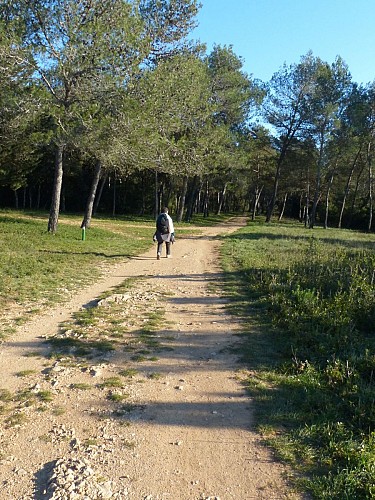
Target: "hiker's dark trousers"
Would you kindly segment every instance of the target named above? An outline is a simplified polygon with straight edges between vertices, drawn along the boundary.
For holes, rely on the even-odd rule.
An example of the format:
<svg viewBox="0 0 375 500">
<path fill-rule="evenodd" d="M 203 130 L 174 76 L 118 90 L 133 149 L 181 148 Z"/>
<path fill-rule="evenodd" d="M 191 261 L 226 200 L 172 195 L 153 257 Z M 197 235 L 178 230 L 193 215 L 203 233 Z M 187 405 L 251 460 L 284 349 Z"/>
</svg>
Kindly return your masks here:
<svg viewBox="0 0 375 500">
<path fill-rule="evenodd" d="M 171 242 L 165 242 L 166 247 L 166 254 L 169 255 L 170 255 L 171 246 Z M 158 242 L 158 247 L 157 251 L 161 256 L 163 244 L 164 242 Z"/>
</svg>

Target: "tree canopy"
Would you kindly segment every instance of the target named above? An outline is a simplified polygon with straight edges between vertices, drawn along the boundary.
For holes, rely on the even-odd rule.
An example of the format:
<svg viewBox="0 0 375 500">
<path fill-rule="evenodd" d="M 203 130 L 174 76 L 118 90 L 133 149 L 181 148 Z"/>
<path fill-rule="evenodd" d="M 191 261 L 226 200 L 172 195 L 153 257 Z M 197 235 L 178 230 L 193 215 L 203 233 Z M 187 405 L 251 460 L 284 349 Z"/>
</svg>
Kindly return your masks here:
<svg viewBox="0 0 375 500">
<path fill-rule="evenodd" d="M 295 64 L 282 66 L 268 82 L 260 82 L 244 72 L 241 58 L 236 55 L 232 47 L 215 45 L 210 53 L 191 37 L 200 5 L 196 0 L 33 0 L 5 0 L 0 11 L 0 205 L 18 206 L 20 189 L 32 208 L 49 207 L 48 231 L 56 232 L 60 210 L 83 211 L 83 226 L 88 227 L 94 210 L 128 212 L 157 212 L 162 204 L 169 204 L 181 220 L 185 212 L 188 220 L 194 212 L 249 210 L 253 217 L 262 213 L 268 222 L 274 215 L 296 217 L 313 229 L 315 224 L 357 227 L 372 231 L 373 199 L 374 120 L 374 84 L 360 86 L 353 82 L 347 65 L 339 56 L 331 64 L 308 52 Z"/>
</svg>

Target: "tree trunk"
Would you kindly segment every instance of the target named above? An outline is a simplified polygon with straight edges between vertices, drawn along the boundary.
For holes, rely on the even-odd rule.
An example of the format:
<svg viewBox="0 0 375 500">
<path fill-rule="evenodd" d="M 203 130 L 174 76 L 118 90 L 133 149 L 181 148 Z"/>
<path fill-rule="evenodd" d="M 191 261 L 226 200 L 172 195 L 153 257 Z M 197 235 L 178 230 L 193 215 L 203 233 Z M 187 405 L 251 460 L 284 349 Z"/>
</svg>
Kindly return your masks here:
<svg viewBox="0 0 375 500">
<path fill-rule="evenodd" d="M 113 186 L 113 193 L 112 210 L 112 216 L 115 216 L 116 212 L 116 194 L 117 196 L 116 189 L 116 175 L 114 175 Z"/>
<path fill-rule="evenodd" d="M 41 185 L 39 182 L 38 186 L 37 195 L 37 200 L 36 207 L 39 211 L 40 206 L 41 192 Z"/>
<path fill-rule="evenodd" d="M 276 170 L 275 175 L 273 191 L 271 198 L 268 204 L 266 218 L 266 223 L 270 222 L 273 212 L 275 207 L 278 190 L 279 181 L 280 177 L 281 169 L 281 159 L 279 159 Z"/>
<path fill-rule="evenodd" d="M 204 181 L 202 178 L 201 181 L 198 188 L 197 187 L 197 192 L 195 204 L 194 209 L 195 213 L 199 213 L 201 209 L 202 205 L 202 193 L 204 182 Z"/>
<path fill-rule="evenodd" d="M 93 210 L 96 193 L 100 178 L 101 172 L 101 163 L 98 159 L 95 169 L 94 174 L 92 181 L 90 190 L 87 201 L 86 206 L 85 212 L 83 220 L 81 224 L 81 228 L 84 229 L 89 228 L 90 226 Z"/>
<path fill-rule="evenodd" d="M 225 197 L 228 183 L 226 182 L 224 185 L 222 190 L 219 196 L 219 201 L 218 206 L 217 215 L 220 215 L 222 210 Z"/>
<path fill-rule="evenodd" d="M 279 215 L 278 221 L 281 221 L 284 214 L 286 204 L 288 196 L 288 193 L 285 193 L 285 196 L 284 196 L 282 208 Z"/>
<path fill-rule="evenodd" d="M 252 211 L 252 213 L 251 220 L 254 221 L 256 216 L 258 206 L 261 194 L 263 190 L 263 185 L 260 189 L 258 186 L 256 186 L 254 200 Z"/>
<path fill-rule="evenodd" d="M 60 212 L 66 212 L 66 203 L 65 188 L 64 184 L 62 184 L 60 200 Z"/>
<path fill-rule="evenodd" d="M 371 142 L 368 145 L 367 155 L 368 167 L 368 179 L 369 187 L 368 185 L 369 201 L 369 211 L 368 228 L 367 226 L 368 231 L 371 231 L 372 226 L 373 212 L 373 191 L 372 186 L 373 182 L 372 165 Z"/>
<path fill-rule="evenodd" d="M 105 184 L 107 180 L 108 176 L 108 172 L 105 172 L 101 179 L 100 186 L 98 194 L 95 198 L 94 206 L 93 210 L 93 214 L 94 216 L 97 212 L 99 204 L 101 199 Z"/>
<path fill-rule="evenodd" d="M 344 195 L 340 211 L 339 219 L 338 224 L 338 228 L 342 228 L 342 220 L 345 207 L 347 198 L 349 193 L 351 183 L 354 172 L 361 150 L 361 148 L 360 148 L 356 156 L 351 168 L 346 184 L 345 188 Z"/>
<path fill-rule="evenodd" d="M 300 194 L 299 203 L 299 222 L 301 222 L 302 224 L 304 212 L 303 207 L 303 193 Z"/>
<path fill-rule="evenodd" d="M 306 193 L 305 210 L 304 216 L 305 226 L 306 228 L 309 227 L 310 217 L 309 209 L 310 205 L 310 183 L 308 182 Z"/>
<path fill-rule="evenodd" d="M 158 173 L 156 169 L 155 170 L 155 189 L 154 193 L 155 197 L 154 199 L 155 203 L 155 220 L 157 219 L 158 215 L 160 212 L 159 200 L 158 185 Z"/>
<path fill-rule="evenodd" d="M 146 212 L 146 195 L 145 176 L 143 172 L 141 175 L 141 182 L 142 188 L 141 197 L 142 201 L 141 204 L 140 215 L 144 215 Z"/>
<path fill-rule="evenodd" d="M 193 214 L 194 206 L 195 205 L 198 192 L 198 184 L 199 178 L 196 174 L 193 179 L 189 198 L 187 205 L 187 209 L 185 215 L 185 221 L 189 223 L 191 219 Z"/>
<path fill-rule="evenodd" d="M 172 181 L 170 176 L 169 178 L 165 179 L 161 187 L 161 196 L 163 200 L 163 206 L 170 208 L 171 200 L 172 199 L 173 201 L 174 185 Z M 177 212 L 177 205 L 175 205 L 176 207 L 176 214 Z"/>
<path fill-rule="evenodd" d="M 54 180 L 53 191 L 48 224 L 48 231 L 54 234 L 57 230 L 59 214 L 60 206 L 60 201 L 62 185 L 63 173 L 63 158 L 64 146 L 60 144 L 56 148 L 55 163 L 55 167 Z"/>
<path fill-rule="evenodd" d="M 275 176 L 273 190 L 272 194 L 267 207 L 266 222 L 270 222 L 276 203 L 278 191 L 279 182 L 281 174 L 281 168 L 285 158 L 288 150 L 296 132 L 296 128 L 294 131 L 290 130 L 288 132 L 288 137 L 283 144 L 279 157 L 277 161 Z"/>
<path fill-rule="evenodd" d="M 177 222 L 181 222 L 183 218 L 183 212 L 184 214 L 186 196 L 188 184 L 188 176 L 185 175 L 183 179 L 182 191 L 181 194 L 180 198 L 179 209 L 177 215 Z"/>
<path fill-rule="evenodd" d="M 209 210 L 208 206 L 209 202 L 209 183 L 207 178 L 206 182 L 206 186 L 204 199 L 203 206 L 203 213 L 204 217 L 208 217 L 209 215 Z"/>
<path fill-rule="evenodd" d="M 349 213 L 348 227 L 350 228 L 351 227 L 353 215 L 359 189 L 360 181 L 366 165 L 364 161 L 363 164 L 357 177 L 352 201 L 351 206 Z"/>
<path fill-rule="evenodd" d="M 168 207 L 167 201 L 165 195 L 165 188 L 163 176 L 157 176 L 159 177 L 158 188 L 158 212 L 160 213 L 163 207 Z"/>
<path fill-rule="evenodd" d="M 316 221 L 316 215 L 319 198 L 319 193 L 318 189 L 320 189 L 320 180 L 318 181 L 317 179 L 317 184 L 315 188 L 314 196 L 311 210 L 309 223 L 309 227 L 311 230 L 314 226 Z"/>
<path fill-rule="evenodd" d="M 321 184 L 322 170 L 323 160 L 324 140 L 322 137 L 320 141 L 319 155 L 317 165 L 317 170 L 315 182 L 315 186 L 313 202 L 310 217 L 309 228 L 313 228 L 315 224 L 316 219 L 316 215 L 318 203 L 321 196 L 320 190 L 321 188 Z"/>
<path fill-rule="evenodd" d="M 326 196 L 325 209 L 325 217 L 324 228 L 327 229 L 328 227 L 328 221 L 329 205 L 329 201 L 330 191 L 332 186 L 334 175 L 334 173 L 332 173 L 328 184 Z"/>
<path fill-rule="evenodd" d="M 15 209 L 18 210 L 19 206 L 19 202 L 18 191 L 19 190 L 15 189 L 12 191 L 14 192 L 15 202 Z"/>
</svg>

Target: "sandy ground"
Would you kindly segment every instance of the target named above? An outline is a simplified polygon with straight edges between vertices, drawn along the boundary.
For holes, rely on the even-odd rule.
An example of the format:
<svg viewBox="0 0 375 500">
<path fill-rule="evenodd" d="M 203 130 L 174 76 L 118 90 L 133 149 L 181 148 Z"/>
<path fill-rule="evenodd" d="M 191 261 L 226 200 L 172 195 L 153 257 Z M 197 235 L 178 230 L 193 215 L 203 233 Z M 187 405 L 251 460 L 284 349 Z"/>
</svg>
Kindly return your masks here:
<svg viewBox="0 0 375 500">
<path fill-rule="evenodd" d="M 26 416 L 26 422 L 3 426 L 0 431 L 0 500 L 22 500 L 56 498 L 84 498 L 76 488 L 69 493 L 52 496 L 47 486 L 56 460 L 74 457 L 86 461 L 95 472 L 97 480 L 108 487 L 95 498 L 192 500 L 199 499 L 242 500 L 299 498 L 287 488 L 285 468 L 273 459 L 270 451 L 260 444 L 260 438 L 253 428 L 252 403 L 241 384 L 238 374 L 241 368 L 236 357 L 225 350 L 239 340 L 236 334 L 242 326 L 225 311 L 225 301 L 218 292 L 221 276 L 218 264 L 218 241 L 214 236 L 232 231 L 246 222 L 238 217 L 234 222 L 206 229 L 200 237 L 178 238 L 172 249 L 172 259 L 155 260 L 156 247 L 138 257 L 113 266 L 98 283 L 74 296 L 70 301 L 32 320 L 0 347 L 0 388 L 14 393 L 23 389 L 52 391 L 54 399 L 43 408 L 21 402 L 15 411 Z M 158 358 L 137 363 L 138 374 L 126 381 L 121 389 L 128 393 L 133 410 L 123 419 L 115 418 L 107 401 L 99 390 L 73 391 L 70 384 L 92 383 L 117 374 L 124 365 L 124 354 L 119 351 L 111 352 L 105 360 L 90 370 L 81 366 L 66 366 L 47 357 L 50 347 L 44 343 L 45 338 L 56 335 L 62 322 L 68 321 L 74 312 L 93 304 L 102 293 L 133 277 L 138 278 L 131 290 L 132 298 L 123 306 L 129 308 L 129 316 L 134 313 L 135 302 L 145 308 L 151 307 L 153 293 L 163 295 L 166 319 L 160 332 L 168 341 L 169 349 L 158 354 Z M 18 377 L 17 373 L 30 369 L 30 377 Z"/>
</svg>

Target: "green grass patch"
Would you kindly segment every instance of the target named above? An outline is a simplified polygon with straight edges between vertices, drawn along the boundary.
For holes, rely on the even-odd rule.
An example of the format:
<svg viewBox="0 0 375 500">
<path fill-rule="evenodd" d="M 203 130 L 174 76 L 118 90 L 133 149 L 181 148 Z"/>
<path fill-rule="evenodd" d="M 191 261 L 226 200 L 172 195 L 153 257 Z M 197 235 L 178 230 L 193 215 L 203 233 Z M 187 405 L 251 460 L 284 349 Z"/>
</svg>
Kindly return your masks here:
<svg viewBox="0 0 375 500">
<path fill-rule="evenodd" d="M 120 417 L 125 414 L 127 414 L 136 411 L 142 410 L 144 407 L 144 406 L 133 403 L 128 403 L 121 405 L 121 407 L 116 410 L 115 415 L 119 416 Z"/>
<path fill-rule="evenodd" d="M 0 415 L 4 415 L 8 413 L 9 411 L 9 406 L 1 404 L 0 405 Z"/>
<path fill-rule="evenodd" d="M 83 391 L 91 389 L 93 387 L 89 384 L 85 383 L 72 383 L 70 386 L 70 388 L 79 390 L 83 390 Z"/>
<path fill-rule="evenodd" d="M 84 440 L 83 444 L 87 447 L 94 446 L 98 446 L 98 440 L 93 438 L 88 438 Z"/>
<path fill-rule="evenodd" d="M 246 228 L 224 238 L 222 261 L 226 271 L 225 292 L 231 299 L 231 312 L 247 319 L 248 323 L 241 336 L 242 343 L 238 353 L 251 371 L 243 381 L 256 403 L 256 416 L 259 430 L 268 444 L 273 446 L 280 458 L 290 463 L 304 479 L 299 482 L 316 499 L 375 499 L 375 478 L 373 465 L 375 453 L 375 403 L 373 385 L 375 371 L 375 235 L 343 230 L 306 229 L 297 223 L 272 224 L 252 223 Z"/>
<path fill-rule="evenodd" d="M 26 423 L 27 419 L 27 417 L 24 413 L 20 412 L 19 413 L 15 413 L 7 417 L 4 422 L 5 422 L 6 427 L 11 427 L 20 426 Z"/>
<path fill-rule="evenodd" d="M 129 398 L 129 394 L 125 394 L 113 393 L 112 392 L 107 395 L 107 399 L 110 401 L 115 402 L 121 402 L 128 398 Z"/>
<path fill-rule="evenodd" d="M 27 377 L 36 373 L 36 371 L 31 369 L 26 369 L 28 370 L 23 370 L 16 373 L 16 376 L 22 378 L 23 378 Z"/>
<path fill-rule="evenodd" d="M 138 370 L 130 368 L 128 369 L 126 369 L 119 371 L 119 375 L 123 376 L 124 377 L 133 377 L 135 376 L 139 373 Z"/>
<path fill-rule="evenodd" d="M 132 356 L 131 355 L 131 360 L 137 362 L 143 362 L 148 360 L 147 356 L 146 356 L 142 354 L 137 354 Z"/>
<path fill-rule="evenodd" d="M 154 380 L 158 380 L 162 378 L 163 376 L 162 374 L 157 372 L 153 372 L 148 374 L 148 378 Z"/>
<path fill-rule="evenodd" d="M 75 337 L 62 337 L 56 336 L 48 339 L 47 341 L 53 348 L 55 352 L 66 355 L 73 354 L 78 357 L 89 357 L 94 354 L 102 354 L 116 350 L 115 349 L 114 341 L 104 340 L 99 340 L 79 339 Z"/>
<path fill-rule="evenodd" d="M 118 388 L 122 387 L 122 382 L 121 378 L 117 377 L 110 377 L 105 380 L 102 383 L 98 384 L 98 387 L 105 388 Z"/>
<path fill-rule="evenodd" d="M 51 391 L 47 390 L 44 390 L 37 393 L 37 396 L 39 400 L 45 402 L 49 402 L 53 400 L 53 395 Z"/>
<path fill-rule="evenodd" d="M 7 389 L 0 388 L 0 401 L 3 402 L 7 402 L 12 401 L 13 397 L 12 393 Z"/>
</svg>

